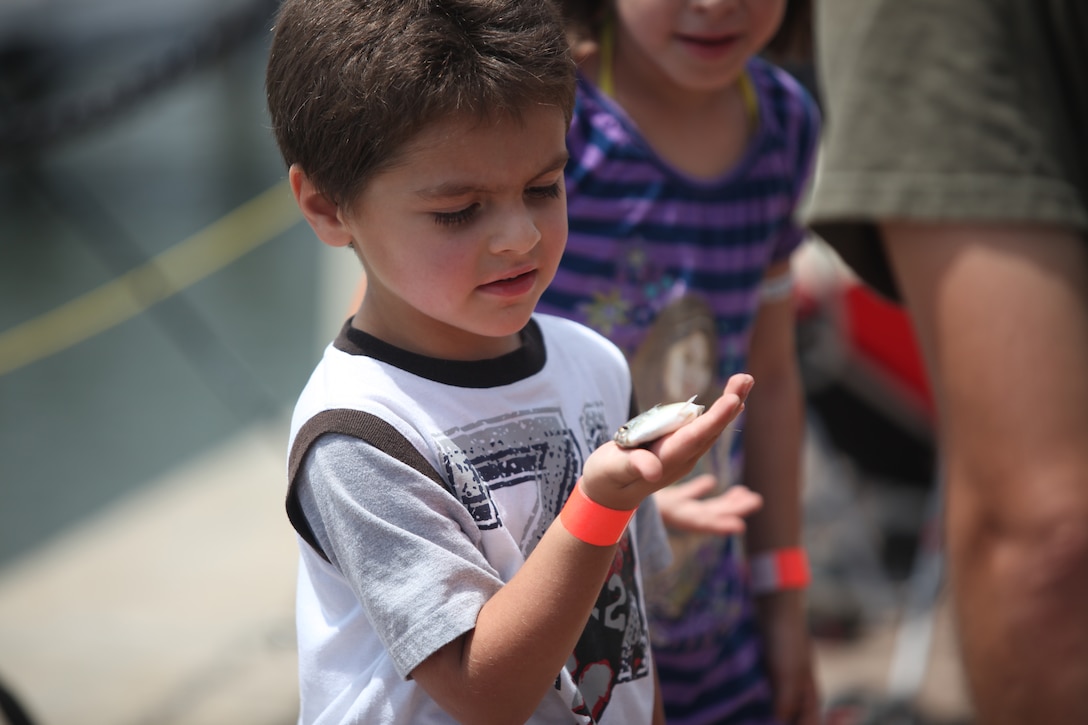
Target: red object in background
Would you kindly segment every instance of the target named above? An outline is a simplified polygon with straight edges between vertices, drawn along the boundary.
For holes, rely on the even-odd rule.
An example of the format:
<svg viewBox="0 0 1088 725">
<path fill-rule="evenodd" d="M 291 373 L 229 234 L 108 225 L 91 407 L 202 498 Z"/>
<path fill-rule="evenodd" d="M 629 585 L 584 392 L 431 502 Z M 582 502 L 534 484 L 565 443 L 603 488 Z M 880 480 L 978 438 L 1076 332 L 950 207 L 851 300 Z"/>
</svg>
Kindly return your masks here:
<svg viewBox="0 0 1088 725">
<path fill-rule="evenodd" d="M 913 327 L 905 310 L 900 306 L 882 298 L 861 284 L 854 283 L 847 286 L 842 294 L 844 331 L 856 352 L 878 368 L 890 375 L 913 398 L 919 403 L 932 421 L 935 410 L 924 362 L 916 343 Z"/>
</svg>

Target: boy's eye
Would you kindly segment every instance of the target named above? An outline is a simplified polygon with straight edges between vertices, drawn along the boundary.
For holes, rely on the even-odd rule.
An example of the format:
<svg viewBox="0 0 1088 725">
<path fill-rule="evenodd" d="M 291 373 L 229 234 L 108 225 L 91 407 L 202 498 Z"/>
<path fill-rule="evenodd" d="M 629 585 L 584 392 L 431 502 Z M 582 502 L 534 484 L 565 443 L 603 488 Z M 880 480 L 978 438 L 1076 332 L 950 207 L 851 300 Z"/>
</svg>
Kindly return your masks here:
<svg viewBox="0 0 1088 725">
<path fill-rule="evenodd" d="M 527 190 L 527 194 L 535 198 L 558 198 L 560 194 L 560 186 L 559 181 L 555 183 L 547 186 L 537 187 L 532 187 Z"/>
<path fill-rule="evenodd" d="M 480 203 L 474 203 L 462 209 L 451 212 L 433 212 L 433 217 L 436 224 L 446 226 L 455 226 L 469 222 L 480 209 Z M 561 192 L 561 184 L 557 182 L 546 186 L 530 187 L 525 190 L 526 196 L 535 199 L 554 199 L 559 197 Z"/>
<path fill-rule="evenodd" d="M 473 204 L 460 210 L 452 212 L 434 212 L 434 219 L 436 224 L 451 226 L 462 224 L 470 220 L 474 215 L 479 205 Z"/>
</svg>

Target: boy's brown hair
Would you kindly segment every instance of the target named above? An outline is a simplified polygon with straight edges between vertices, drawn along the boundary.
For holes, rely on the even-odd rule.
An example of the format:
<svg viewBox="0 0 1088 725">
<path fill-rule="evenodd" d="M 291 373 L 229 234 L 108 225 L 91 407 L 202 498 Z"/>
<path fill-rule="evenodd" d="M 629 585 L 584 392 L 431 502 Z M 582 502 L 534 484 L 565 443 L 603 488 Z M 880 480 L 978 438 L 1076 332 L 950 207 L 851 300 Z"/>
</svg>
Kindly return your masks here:
<svg viewBox="0 0 1088 725">
<path fill-rule="evenodd" d="M 561 20 L 550 0 L 285 0 L 277 17 L 266 76 L 266 92 L 274 134 L 287 166 L 298 163 L 319 191 L 339 206 L 350 205 L 370 176 L 394 163 L 403 145 L 432 122 L 454 116 L 484 118 L 505 114 L 516 116 L 539 104 L 560 107 L 569 123 L 574 104 L 574 69 Z"/>
</svg>

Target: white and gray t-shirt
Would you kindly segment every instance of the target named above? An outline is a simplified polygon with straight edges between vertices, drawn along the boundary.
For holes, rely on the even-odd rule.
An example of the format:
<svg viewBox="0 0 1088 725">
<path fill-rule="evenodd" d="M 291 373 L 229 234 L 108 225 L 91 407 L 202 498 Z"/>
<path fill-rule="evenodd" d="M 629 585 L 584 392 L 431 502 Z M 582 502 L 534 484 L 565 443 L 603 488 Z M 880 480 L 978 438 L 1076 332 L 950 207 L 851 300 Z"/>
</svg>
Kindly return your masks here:
<svg viewBox="0 0 1088 725">
<path fill-rule="evenodd" d="M 440 648 L 473 628 L 480 608 L 519 569 L 567 500 L 589 453 L 607 440 L 631 413 L 631 381 L 622 353 L 600 335 L 567 320 L 537 314 L 522 333 L 523 347 L 497 359 L 474 362 L 439 360 L 407 352 L 347 326 L 325 353 L 298 400 L 292 423 L 288 513 L 299 535 L 301 553 L 297 603 L 302 723 L 449 723 L 454 721 L 408 676 L 415 667 Z M 649 724 L 653 705 L 653 678 L 643 595 L 643 573 L 662 569 L 670 556 L 660 519 L 649 498 L 628 529 L 592 616 L 567 665 L 530 723 Z"/>
</svg>

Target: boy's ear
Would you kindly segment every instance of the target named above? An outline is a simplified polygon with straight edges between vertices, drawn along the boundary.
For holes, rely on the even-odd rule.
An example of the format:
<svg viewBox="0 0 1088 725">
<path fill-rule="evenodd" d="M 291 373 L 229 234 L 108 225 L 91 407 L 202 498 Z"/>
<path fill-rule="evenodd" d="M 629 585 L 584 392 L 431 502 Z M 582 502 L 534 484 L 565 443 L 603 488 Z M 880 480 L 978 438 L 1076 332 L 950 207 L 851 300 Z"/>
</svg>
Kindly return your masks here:
<svg viewBox="0 0 1088 725">
<path fill-rule="evenodd" d="M 299 164 L 293 164 L 289 170 L 289 182 L 296 201 L 302 213 L 320 240 L 330 246 L 341 247 L 350 245 L 353 241 L 350 230 L 346 228 L 339 214 L 339 207 L 320 192 L 316 188 Z"/>
</svg>

